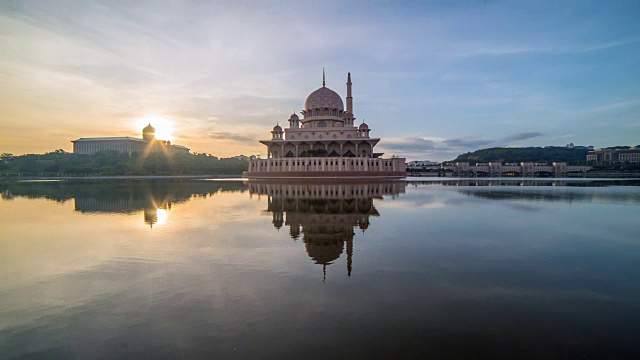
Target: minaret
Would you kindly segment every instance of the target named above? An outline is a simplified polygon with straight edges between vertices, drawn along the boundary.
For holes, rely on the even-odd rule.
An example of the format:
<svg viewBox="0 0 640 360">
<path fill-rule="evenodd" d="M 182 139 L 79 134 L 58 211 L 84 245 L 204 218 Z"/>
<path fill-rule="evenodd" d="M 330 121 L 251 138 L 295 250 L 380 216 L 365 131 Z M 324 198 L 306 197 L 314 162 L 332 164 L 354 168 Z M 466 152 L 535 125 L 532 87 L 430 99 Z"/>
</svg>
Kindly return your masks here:
<svg viewBox="0 0 640 360">
<path fill-rule="evenodd" d="M 347 88 L 347 95 L 346 99 L 347 107 L 347 112 L 354 114 L 353 113 L 353 107 L 352 100 L 353 102 L 352 93 L 352 85 L 350 73 L 349 71 L 348 75 Z"/>
<path fill-rule="evenodd" d="M 326 87 L 325 78 L 325 70 L 323 66 L 323 80 L 322 87 Z"/>
</svg>

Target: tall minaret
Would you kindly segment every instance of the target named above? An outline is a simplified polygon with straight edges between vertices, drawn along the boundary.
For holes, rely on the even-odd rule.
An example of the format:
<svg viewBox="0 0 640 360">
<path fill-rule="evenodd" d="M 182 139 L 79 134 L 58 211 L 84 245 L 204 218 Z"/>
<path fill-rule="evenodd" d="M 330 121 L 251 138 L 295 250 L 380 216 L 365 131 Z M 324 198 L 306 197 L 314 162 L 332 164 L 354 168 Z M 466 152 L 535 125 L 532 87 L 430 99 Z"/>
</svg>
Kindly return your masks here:
<svg viewBox="0 0 640 360">
<path fill-rule="evenodd" d="M 324 87 L 326 86 L 325 83 L 326 85 L 325 80 L 325 70 L 323 66 L 323 80 L 322 87 Z"/>
<path fill-rule="evenodd" d="M 354 114 L 353 113 L 353 107 L 352 100 L 353 102 L 352 93 L 352 87 L 351 89 L 352 84 L 351 79 L 350 72 L 348 73 L 347 90 L 347 95 L 346 99 L 347 107 L 347 112 Z"/>
</svg>

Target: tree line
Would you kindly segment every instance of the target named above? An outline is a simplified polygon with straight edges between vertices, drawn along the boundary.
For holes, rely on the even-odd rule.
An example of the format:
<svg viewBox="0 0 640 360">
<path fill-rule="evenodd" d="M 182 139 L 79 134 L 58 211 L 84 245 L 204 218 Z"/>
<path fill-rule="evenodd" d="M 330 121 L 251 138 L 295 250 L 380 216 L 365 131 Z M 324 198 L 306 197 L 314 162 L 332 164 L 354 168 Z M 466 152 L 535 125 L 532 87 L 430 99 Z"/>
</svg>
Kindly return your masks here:
<svg viewBox="0 0 640 360">
<path fill-rule="evenodd" d="M 535 147 L 507 148 L 497 147 L 477 150 L 460 155 L 451 162 L 468 162 L 472 163 L 501 162 L 549 162 L 566 162 L 571 165 L 586 164 L 586 154 L 587 156 L 589 149 L 581 149 L 562 147 L 546 146 L 548 147 Z"/>
<path fill-rule="evenodd" d="M 5 153 L 0 156 L 0 174 L 7 175 L 21 174 L 25 176 L 53 176 L 62 174 L 75 176 L 94 175 L 106 176 L 111 175 L 238 175 L 247 170 L 248 161 L 236 158 L 220 158 L 207 154 L 176 154 L 172 156 L 159 152 L 146 155 L 135 153 L 130 154 L 113 151 L 100 151 L 93 154 L 80 154 L 68 153 L 61 149 L 44 154 L 29 154 L 17 156 Z"/>
</svg>

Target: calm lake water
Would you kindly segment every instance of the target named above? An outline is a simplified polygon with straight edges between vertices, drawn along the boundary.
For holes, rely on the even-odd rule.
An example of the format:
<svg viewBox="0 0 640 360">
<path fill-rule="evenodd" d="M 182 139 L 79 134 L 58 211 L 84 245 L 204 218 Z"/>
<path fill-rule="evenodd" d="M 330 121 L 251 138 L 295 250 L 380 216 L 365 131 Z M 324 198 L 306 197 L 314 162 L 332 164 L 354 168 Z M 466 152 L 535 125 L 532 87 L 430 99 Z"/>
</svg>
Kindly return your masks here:
<svg viewBox="0 0 640 360">
<path fill-rule="evenodd" d="M 452 359 L 640 359 L 640 187 L 638 181 L 524 180 L 471 180 L 313 184 L 199 180 L 0 183 L 0 358 L 154 358 L 323 359 L 417 358 Z"/>
</svg>

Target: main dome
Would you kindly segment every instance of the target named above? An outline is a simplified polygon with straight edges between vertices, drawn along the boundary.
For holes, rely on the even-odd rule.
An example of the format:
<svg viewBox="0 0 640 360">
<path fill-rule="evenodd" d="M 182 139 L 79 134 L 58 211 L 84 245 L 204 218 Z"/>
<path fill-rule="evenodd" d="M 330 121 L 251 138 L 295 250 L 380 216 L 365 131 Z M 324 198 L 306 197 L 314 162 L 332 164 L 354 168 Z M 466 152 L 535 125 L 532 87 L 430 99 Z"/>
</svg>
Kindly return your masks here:
<svg viewBox="0 0 640 360">
<path fill-rule="evenodd" d="M 332 109 L 344 110 L 343 100 L 336 92 L 326 87 L 321 87 L 310 94 L 307 98 L 304 106 L 306 110 L 318 108 L 321 109 L 327 108 Z"/>
</svg>

